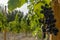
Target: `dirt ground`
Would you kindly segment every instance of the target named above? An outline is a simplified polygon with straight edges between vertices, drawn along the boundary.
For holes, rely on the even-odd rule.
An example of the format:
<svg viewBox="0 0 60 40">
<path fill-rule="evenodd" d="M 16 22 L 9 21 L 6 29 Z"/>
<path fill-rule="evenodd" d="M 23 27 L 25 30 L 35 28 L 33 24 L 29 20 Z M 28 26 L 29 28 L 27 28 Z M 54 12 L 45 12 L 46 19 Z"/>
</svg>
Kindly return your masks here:
<svg viewBox="0 0 60 40">
<path fill-rule="evenodd" d="M 34 37 L 32 37 L 29 33 L 27 37 L 26 35 L 21 33 L 19 34 L 15 34 L 7 33 L 6 39 L 9 40 L 38 40 Z M 3 33 L 0 33 L 0 40 L 4 40 L 4 38 L 3 35 L 4 37 Z"/>
</svg>

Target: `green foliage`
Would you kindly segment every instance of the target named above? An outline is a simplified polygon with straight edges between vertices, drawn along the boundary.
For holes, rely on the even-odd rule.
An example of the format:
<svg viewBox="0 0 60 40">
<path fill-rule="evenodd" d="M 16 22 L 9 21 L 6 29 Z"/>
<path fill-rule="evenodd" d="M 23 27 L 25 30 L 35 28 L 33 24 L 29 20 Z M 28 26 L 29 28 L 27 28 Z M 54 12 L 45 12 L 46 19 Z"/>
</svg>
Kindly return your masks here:
<svg viewBox="0 0 60 40">
<path fill-rule="evenodd" d="M 31 3 L 28 7 L 29 11 L 27 15 L 25 17 L 22 12 L 18 12 L 16 11 L 9 14 L 7 16 L 2 14 L 1 12 L 0 15 L 0 30 L 4 30 L 5 28 L 10 31 L 15 33 L 26 32 L 24 33 L 29 33 L 29 32 L 34 36 L 36 36 L 37 35 L 40 39 L 42 35 L 41 26 L 42 25 L 39 21 L 39 19 L 44 18 L 44 15 L 39 12 L 43 9 L 41 9 L 41 5 L 44 5 L 46 2 L 48 4 L 51 2 L 47 0 L 42 1 L 42 2 L 38 0 L 39 1 L 35 0 L 35 3 L 34 0 L 30 0 Z M 8 5 L 9 11 L 11 11 L 18 7 L 21 7 L 25 2 L 26 4 L 27 0 L 9 0 Z M 45 3 L 44 3 L 44 2 L 45 2 Z"/>
<path fill-rule="evenodd" d="M 29 13 L 30 17 L 29 15 L 30 23 L 30 27 L 32 31 L 31 31 L 33 36 L 38 36 L 38 38 L 41 38 L 42 36 L 42 32 L 41 29 L 42 31 L 41 26 L 42 25 L 39 21 L 39 19 L 44 18 L 44 15 L 40 13 L 41 9 L 42 11 L 41 6 L 47 4 L 45 3 L 49 4 L 51 2 L 46 0 L 45 0 L 43 1 L 39 1 L 32 3 L 28 6 L 29 10 Z"/>
<path fill-rule="evenodd" d="M 21 7 L 25 2 L 26 4 L 27 0 L 9 0 L 8 5 L 9 11 L 11 11 L 18 7 Z"/>
<path fill-rule="evenodd" d="M 0 13 L 0 30 L 2 31 L 3 30 L 4 32 L 5 27 L 7 30 L 8 27 L 8 23 L 7 25 L 8 21 L 7 23 L 7 18 L 4 14 Z"/>
<path fill-rule="evenodd" d="M 51 0 L 42 0 L 46 2 L 44 3 L 50 4 Z"/>
<path fill-rule="evenodd" d="M 34 10 L 41 19 L 42 17 L 43 19 L 44 15 L 40 13 L 40 11 L 41 9 L 42 11 L 41 6 L 45 4 L 41 2 L 38 3 L 34 5 Z"/>
<path fill-rule="evenodd" d="M 22 29 L 20 24 L 21 22 L 22 16 L 23 18 L 23 13 L 16 11 L 16 15 L 14 17 L 16 18 L 14 20 L 9 22 L 9 28 L 10 26 L 9 30 L 12 32 L 16 33 L 20 33 L 21 29 Z"/>
<path fill-rule="evenodd" d="M 28 0 L 9 0 L 8 3 L 8 7 L 9 11 L 11 11 L 18 7 L 21 7 L 24 3 L 28 2 Z M 34 2 L 40 2 L 40 0 L 30 0 L 30 2 L 34 3 L 32 2 L 36 1 Z M 49 4 L 50 2 L 50 0 L 42 0 L 46 3 Z"/>
</svg>

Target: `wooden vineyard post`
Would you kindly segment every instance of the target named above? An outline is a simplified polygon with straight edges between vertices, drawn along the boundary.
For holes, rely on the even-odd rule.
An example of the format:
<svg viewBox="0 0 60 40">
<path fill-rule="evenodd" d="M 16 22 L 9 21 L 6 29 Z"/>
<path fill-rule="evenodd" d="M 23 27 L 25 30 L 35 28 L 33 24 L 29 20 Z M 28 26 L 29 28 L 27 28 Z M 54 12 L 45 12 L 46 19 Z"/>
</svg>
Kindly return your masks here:
<svg viewBox="0 0 60 40">
<path fill-rule="evenodd" d="M 54 35 L 53 34 L 51 38 L 53 38 L 49 40 L 60 40 L 60 1 L 59 3 L 60 0 L 52 0 L 52 5 L 54 13 L 54 14 L 56 21 L 56 27 L 59 31 L 56 36 Z"/>
<path fill-rule="evenodd" d="M 4 40 L 6 40 L 6 28 L 4 31 Z"/>
<path fill-rule="evenodd" d="M 5 25 L 4 27 L 4 40 L 6 40 L 6 35 L 7 31 Z M 6 5 L 5 7 L 5 13 L 2 14 L 5 16 L 6 16 Z"/>
</svg>

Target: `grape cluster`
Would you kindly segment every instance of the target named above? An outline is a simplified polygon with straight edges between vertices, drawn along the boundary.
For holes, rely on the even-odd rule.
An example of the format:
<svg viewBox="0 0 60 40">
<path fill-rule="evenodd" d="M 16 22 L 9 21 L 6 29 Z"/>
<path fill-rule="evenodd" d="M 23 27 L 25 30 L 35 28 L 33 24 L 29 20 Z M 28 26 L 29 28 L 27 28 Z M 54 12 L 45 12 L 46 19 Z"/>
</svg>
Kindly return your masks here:
<svg viewBox="0 0 60 40">
<path fill-rule="evenodd" d="M 39 20 L 39 22 L 44 23 L 42 24 L 46 25 L 46 29 L 42 29 L 45 30 L 47 30 L 42 32 L 47 32 L 51 34 L 54 33 L 52 34 L 57 35 L 58 31 L 58 30 L 55 26 L 56 18 L 55 20 L 53 12 L 52 7 L 49 7 L 49 5 L 45 4 L 45 5 L 40 7 L 43 9 L 39 12 L 43 14 L 44 14 L 44 19 L 43 20 Z"/>
</svg>

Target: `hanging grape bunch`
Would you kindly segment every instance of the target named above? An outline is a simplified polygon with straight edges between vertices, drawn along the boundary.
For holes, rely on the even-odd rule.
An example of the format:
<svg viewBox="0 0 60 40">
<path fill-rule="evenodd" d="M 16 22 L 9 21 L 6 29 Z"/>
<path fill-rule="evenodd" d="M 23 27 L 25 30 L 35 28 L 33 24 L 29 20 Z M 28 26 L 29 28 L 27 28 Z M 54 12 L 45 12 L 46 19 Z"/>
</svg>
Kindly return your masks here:
<svg viewBox="0 0 60 40">
<path fill-rule="evenodd" d="M 42 10 L 41 9 L 40 13 L 44 14 L 44 20 L 43 18 L 44 21 L 39 20 L 45 25 L 46 25 L 46 32 L 52 34 L 52 32 L 55 36 L 56 34 L 57 36 L 58 30 L 55 26 L 56 18 L 55 20 L 53 12 L 52 7 L 51 7 L 47 4 L 43 5 L 45 6 L 41 6 Z"/>
<path fill-rule="evenodd" d="M 45 23 L 44 18 L 40 18 L 42 19 L 39 19 L 39 22 L 43 24 L 45 25 L 43 25 L 42 26 L 42 34 L 43 34 L 42 38 L 44 39 L 46 36 L 46 30 L 45 26 L 46 26 Z"/>
</svg>

